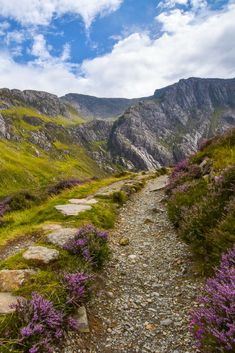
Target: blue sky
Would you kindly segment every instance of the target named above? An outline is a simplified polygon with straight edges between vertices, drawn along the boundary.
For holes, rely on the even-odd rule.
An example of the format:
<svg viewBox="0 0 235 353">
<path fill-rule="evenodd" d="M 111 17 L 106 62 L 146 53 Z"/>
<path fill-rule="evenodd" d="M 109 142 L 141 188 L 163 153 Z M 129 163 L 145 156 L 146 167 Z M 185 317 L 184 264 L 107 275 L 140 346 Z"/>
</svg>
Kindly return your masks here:
<svg viewBox="0 0 235 353">
<path fill-rule="evenodd" d="M 0 87 L 44 90 L 60 95 L 70 92 L 82 93 L 103 96 L 134 97 L 151 95 L 155 89 L 175 82 L 180 79 L 193 76 L 208 77 L 235 77 L 235 0 L 60 0 L 20 0 L 0 0 Z"/>
</svg>

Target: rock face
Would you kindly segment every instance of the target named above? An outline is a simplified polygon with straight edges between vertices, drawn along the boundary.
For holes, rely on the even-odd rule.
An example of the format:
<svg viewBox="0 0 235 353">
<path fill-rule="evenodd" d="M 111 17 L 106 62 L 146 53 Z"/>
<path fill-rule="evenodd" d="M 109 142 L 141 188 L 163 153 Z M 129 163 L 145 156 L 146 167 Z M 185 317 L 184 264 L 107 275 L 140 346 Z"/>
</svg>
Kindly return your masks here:
<svg viewBox="0 0 235 353">
<path fill-rule="evenodd" d="M 177 83 L 171 86 L 156 91 L 153 97 L 143 102 L 139 102 L 136 106 L 129 108 L 126 112 L 119 120 L 115 122 L 109 139 L 109 150 L 112 151 L 112 157 L 118 162 L 129 168 L 146 169 L 152 169 L 160 165 L 169 165 L 183 158 L 187 155 L 196 151 L 201 141 L 223 132 L 227 129 L 235 126 L 235 79 L 228 80 L 214 79 L 203 79 L 191 78 L 187 80 L 181 80 Z"/>
<path fill-rule="evenodd" d="M 55 95 L 45 92 L 30 90 L 21 91 L 16 89 L 10 90 L 6 88 L 2 88 L 4 89 L 0 89 L 0 98 L 4 101 L 4 105 L 0 109 L 5 109 L 15 105 L 22 106 L 29 106 L 34 108 L 40 112 L 40 113 L 54 117 L 59 115 L 68 116 L 67 108 L 65 104 Z"/>
<path fill-rule="evenodd" d="M 63 102 L 71 104 L 77 111 L 82 117 L 96 119 L 96 118 L 101 119 L 111 118 L 116 117 L 124 113 L 126 109 L 132 105 L 137 103 L 141 99 L 135 99 L 113 98 L 99 98 L 92 96 L 70 93 L 61 98 Z"/>
</svg>

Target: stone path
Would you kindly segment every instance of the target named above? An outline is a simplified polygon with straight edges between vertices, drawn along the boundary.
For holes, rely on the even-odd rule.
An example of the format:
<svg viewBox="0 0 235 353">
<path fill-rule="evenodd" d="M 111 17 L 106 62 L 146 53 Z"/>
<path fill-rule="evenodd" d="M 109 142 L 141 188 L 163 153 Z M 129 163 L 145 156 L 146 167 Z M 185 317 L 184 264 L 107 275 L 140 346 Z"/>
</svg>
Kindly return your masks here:
<svg viewBox="0 0 235 353">
<path fill-rule="evenodd" d="M 196 349 L 192 345 L 192 340 L 188 331 L 189 313 L 198 292 L 200 281 L 193 272 L 192 261 L 187 246 L 178 239 L 168 220 L 163 201 L 164 195 L 162 188 L 166 180 L 165 176 L 149 181 L 146 187 L 132 198 L 121 210 L 118 221 L 111 235 L 111 244 L 113 251 L 113 258 L 107 266 L 105 273 L 98 278 L 99 288 L 96 298 L 89 304 L 88 313 L 90 328 L 90 333 L 69 337 L 64 353 L 136 353 L 195 353 Z M 127 238 L 126 246 L 119 243 L 122 238 Z"/>
</svg>

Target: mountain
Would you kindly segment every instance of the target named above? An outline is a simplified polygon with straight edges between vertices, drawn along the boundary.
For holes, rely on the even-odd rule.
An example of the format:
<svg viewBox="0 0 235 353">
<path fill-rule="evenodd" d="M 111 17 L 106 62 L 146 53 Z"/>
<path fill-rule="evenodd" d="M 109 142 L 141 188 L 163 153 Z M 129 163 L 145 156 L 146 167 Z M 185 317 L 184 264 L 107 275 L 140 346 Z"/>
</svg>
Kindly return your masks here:
<svg viewBox="0 0 235 353">
<path fill-rule="evenodd" d="M 71 94 L 61 98 L 45 92 L 0 89 L 0 130 L 1 164 L 0 183 L 7 188 L 13 188 L 20 183 L 26 187 L 48 182 L 54 178 L 59 179 L 69 176 L 76 177 L 86 177 L 100 175 L 105 172 L 111 173 L 120 168 L 135 170 L 149 170 L 161 166 L 171 165 L 193 153 L 204 140 L 235 126 L 235 80 L 189 78 L 162 89 L 156 90 L 153 96 L 136 100 L 114 99 L 107 99 Z M 80 97 L 79 103 L 84 102 L 81 110 L 71 97 Z M 91 111 L 94 119 L 88 122 L 87 118 Z M 24 174 L 29 176 L 24 182 Z M 116 116 L 115 120 L 106 117 Z M 21 177 L 16 176 L 20 169 Z M 37 177 L 40 172 L 41 178 Z"/>
<path fill-rule="evenodd" d="M 61 98 L 61 101 L 68 104 L 72 105 L 76 109 L 77 113 L 87 119 L 97 119 L 116 118 L 125 112 L 126 109 L 140 101 L 142 99 L 135 99 L 113 98 L 99 98 L 92 96 L 80 94 L 70 93 Z"/>
</svg>

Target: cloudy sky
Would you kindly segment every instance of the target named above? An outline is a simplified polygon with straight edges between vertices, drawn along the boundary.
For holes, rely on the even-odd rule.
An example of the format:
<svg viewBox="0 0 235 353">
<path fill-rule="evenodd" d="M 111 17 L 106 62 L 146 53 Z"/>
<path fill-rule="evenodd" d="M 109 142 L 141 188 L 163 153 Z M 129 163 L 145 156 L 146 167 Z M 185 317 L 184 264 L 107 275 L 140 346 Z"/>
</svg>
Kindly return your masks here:
<svg viewBox="0 0 235 353">
<path fill-rule="evenodd" d="M 0 87 L 43 90 L 60 95 L 70 92 L 74 92 L 109 97 L 137 97 L 151 95 L 155 89 L 175 82 L 182 78 L 195 77 L 219 77 L 228 78 L 235 77 L 235 0 L 65 0 L 0 0 Z"/>
</svg>

